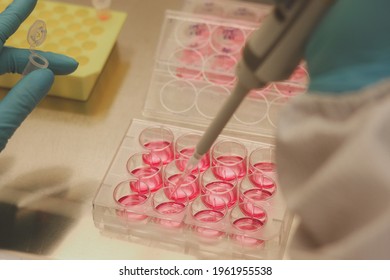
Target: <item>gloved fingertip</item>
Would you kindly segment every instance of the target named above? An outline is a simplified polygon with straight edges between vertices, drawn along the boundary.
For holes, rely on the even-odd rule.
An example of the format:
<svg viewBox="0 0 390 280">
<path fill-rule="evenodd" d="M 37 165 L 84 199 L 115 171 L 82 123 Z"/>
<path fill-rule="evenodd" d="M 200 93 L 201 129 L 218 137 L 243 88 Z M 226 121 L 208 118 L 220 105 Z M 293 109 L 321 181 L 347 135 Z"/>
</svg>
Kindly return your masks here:
<svg viewBox="0 0 390 280">
<path fill-rule="evenodd" d="M 13 90 L 19 90 L 25 91 L 27 88 L 27 91 L 33 93 L 35 97 L 39 100 L 43 98 L 47 94 L 51 87 L 54 81 L 54 73 L 49 69 L 39 69 L 32 72 L 27 75 L 15 86 Z"/>
<path fill-rule="evenodd" d="M 53 81 L 54 81 L 54 74 L 52 70 L 48 68 L 43 68 L 45 69 L 38 69 L 32 72 L 32 74 L 34 74 L 40 77 L 41 78 L 45 79 L 49 79 Z"/>
<path fill-rule="evenodd" d="M 38 85 L 44 86 L 46 84 L 55 82 L 54 81 L 54 74 L 52 70 L 48 68 L 43 68 L 45 69 L 38 69 L 33 71 L 27 75 L 25 76 L 27 77 L 24 78 L 33 80 L 42 81 L 36 84 Z"/>
<path fill-rule="evenodd" d="M 79 66 L 79 62 L 78 61 L 71 57 L 66 57 L 67 63 L 67 69 L 68 73 L 67 74 L 74 72 L 78 67 Z"/>
<path fill-rule="evenodd" d="M 73 72 L 78 68 L 79 64 L 79 62 L 73 58 L 62 54 L 48 52 L 44 53 L 41 53 L 48 59 L 49 63 L 49 68 L 57 75 L 65 75 L 69 74 Z"/>
</svg>

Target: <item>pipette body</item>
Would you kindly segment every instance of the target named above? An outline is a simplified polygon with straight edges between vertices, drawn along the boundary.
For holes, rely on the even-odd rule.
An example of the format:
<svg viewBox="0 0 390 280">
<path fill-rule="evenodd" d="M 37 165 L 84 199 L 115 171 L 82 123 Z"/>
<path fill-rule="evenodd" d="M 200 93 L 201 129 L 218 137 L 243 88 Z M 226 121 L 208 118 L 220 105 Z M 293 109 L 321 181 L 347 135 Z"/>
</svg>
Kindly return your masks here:
<svg viewBox="0 0 390 280">
<path fill-rule="evenodd" d="M 259 29 L 254 32 L 245 45 L 243 52 L 243 56 L 236 68 L 237 82 L 233 91 L 207 129 L 200 140 L 190 161 L 192 165 L 196 162 L 209 150 L 232 116 L 248 93 L 253 89 L 262 87 L 271 82 L 283 80 L 287 79 L 302 60 L 305 44 L 312 31 L 318 22 L 333 3 L 335 1 L 329 0 L 279 0 L 271 13 L 267 18 Z"/>
</svg>

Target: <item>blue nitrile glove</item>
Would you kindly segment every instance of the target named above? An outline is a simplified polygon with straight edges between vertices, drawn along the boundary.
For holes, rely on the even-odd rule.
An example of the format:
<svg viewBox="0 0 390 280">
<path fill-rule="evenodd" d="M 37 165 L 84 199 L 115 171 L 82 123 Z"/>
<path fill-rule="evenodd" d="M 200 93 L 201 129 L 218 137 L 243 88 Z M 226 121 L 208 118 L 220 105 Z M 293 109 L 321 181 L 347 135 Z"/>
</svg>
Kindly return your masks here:
<svg viewBox="0 0 390 280">
<path fill-rule="evenodd" d="M 306 50 L 306 57 L 310 78 L 309 92 L 320 92 L 334 94 L 340 94 L 360 89 L 390 77 L 390 0 L 337 0 L 333 6 L 321 21 L 309 41 Z"/>
<path fill-rule="evenodd" d="M 0 151 L 3 150 L 9 139 L 27 116 L 48 92 L 52 85 L 54 80 L 54 74 L 66 75 L 74 71 L 78 65 L 77 61 L 66 56 L 52 53 L 41 53 L 49 62 L 49 69 L 44 69 L 33 71 L 18 82 L 0 102 Z M 4 47 L 6 40 L 14 33 L 35 7 L 37 0 L 14 0 L 0 16 L 0 74 L 9 73 L 22 73 L 28 61 L 28 57 L 30 54 L 30 50 Z"/>
</svg>

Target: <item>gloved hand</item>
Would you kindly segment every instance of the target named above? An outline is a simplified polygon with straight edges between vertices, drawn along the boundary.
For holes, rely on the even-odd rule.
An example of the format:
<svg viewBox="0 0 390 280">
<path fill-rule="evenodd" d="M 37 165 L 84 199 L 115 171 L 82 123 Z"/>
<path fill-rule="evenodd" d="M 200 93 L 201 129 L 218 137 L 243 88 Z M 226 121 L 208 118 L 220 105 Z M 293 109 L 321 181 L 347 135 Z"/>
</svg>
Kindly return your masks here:
<svg viewBox="0 0 390 280">
<path fill-rule="evenodd" d="M 73 59 L 66 56 L 52 53 L 47 53 L 37 52 L 44 56 L 49 62 L 49 69 L 42 69 L 34 71 L 21 79 L 0 102 L 0 151 L 3 150 L 9 139 L 27 116 L 48 92 L 52 85 L 54 80 L 54 74 L 64 75 L 73 72 L 78 67 L 78 63 Z M 27 64 L 30 51 L 25 49 L 18 49 L 4 46 L 7 39 L 14 33 L 35 7 L 37 0 L 14 0 L 0 16 L 0 74 L 9 73 L 22 73 Z"/>
<path fill-rule="evenodd" d="M 390 1 L 386 0 L 337 0 L 333 6 L 324 17 L 309 40 L 306 50 L 306 58 L 310 79 L 309 92 L 315 92 L 335 94 L 340 94 L 357 90 L 390 77 L 390 38 L 389 34 L 390 26 Z"/>
</svg>

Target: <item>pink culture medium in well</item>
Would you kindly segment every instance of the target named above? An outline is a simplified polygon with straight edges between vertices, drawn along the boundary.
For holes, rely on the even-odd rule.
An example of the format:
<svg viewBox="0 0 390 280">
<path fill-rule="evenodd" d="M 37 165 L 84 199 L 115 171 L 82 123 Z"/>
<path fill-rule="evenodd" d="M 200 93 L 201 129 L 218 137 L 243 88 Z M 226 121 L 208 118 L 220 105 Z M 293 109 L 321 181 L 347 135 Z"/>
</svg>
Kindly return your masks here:
<svg viewBox="0 0 390 280">
<path fill-rule="evenodd" d="M 255 218 L 259 220 L 264 224 L 266 223 L 267 219 L 267 213 L 263 208 L 256 205 L 256 201 L 245 197 L 240 196 L 240 204 L 239 206 L 243 214 L 246 216 Z"/>
<path fill-rule="evenodd" d="M 181 213 L 185 208 L 186 207 L 185 204 L 177 202 L 173 202 L 169 201 L 171 202 L 164 202 L 160 204 L 155 208 L 157 212 L 161 214 L 170 216 L 171 215 L 175 215 Z"/>
<path fill-rule="evenodd" d="M 225 216 L 222 212 L 214 210 L 201 210 L 194 215 L 194 217 L 198 222 L 207 224 L 211 224 L 216 223 L 222 220 Z M 218 230 L 204 227 L 200 226 L 195 226 L 194 229 L 198 234 L 204 237 L 211 238 L 217 238 L 225 234 L 223 233 L 225 232 Z"/>
<path fill-rule="evenodd" d="M 259 246 L 263 247 L 264 245 L 264 240 L 259 239 L 243 235 L 236 234 L 232 234 L 231 237 L 232 239 L 238 243 L 243 246 L 254 247 L 259 247 Z"/>
<path fill-rule="evenodd" d="M 202 189 L 203 194 L 207 194 L 203 197 L 203 203 L 210 208 L 216 210 L 224 209 L 226 207 L 230 208 L 236 203 L 237 199 L 237 193 L 236 189 L 232 183 L 223 181 L 215 181 L 217 182 L 212 182 L 206 185 L 203 190 Z"/>
<path fill-rule="evenodd" d="M 178 56 L 176 59 L 178 60 L 178 64 L 176 68 L 176 75 L 177 77 L 187 79 L 191 79 L 200 78 L 202 73 L 201 69 L 203 65 L 203 60 L 201 55 L 199 52 L 189 49 L 184 49 L 177 54 Z"/>
<path fill-rule="evenodd" d="M 265 176 L 261 173 L 259 173 L 256 175 L 257 173 L 253 173 L 257 170 L 260 170 L 260 168 L 252 169 L 254 168 L 249 168 L 249 172 L 251 175 L 249 178 L 250 182 L 257 187 L 267 192 L 271 195 L 276 191 L 276 185 L 275 181 L 271 178 L 266 176 L 269 172 L 272 177 L 275 172 L 273 171 L 265 171 L 265 169 L 261 170 L 261 172 L 264 172 Z"/>
<path fill-rule="evenodd" d="M 263 189 L 257 188 L 259 189 L 250 189 L 244 192 L 240 198 L 241 200 L 242 198 L 245 202 L 245 199 L 255 201 L 264 201 L 269 199 L 272 195 L 273 194 L 268 191 Z"/>
<path fill-rule="evenodd" d="M 167 189 L 167 197 L 176 201 L 184 201 L 188 199 L 190 201 L 194 200 L 198 196 L 200 192 L 198 180 L 196 180 L 196 176 L 192 174 L 188 174 L 184 179 L 181 174 L 176 174 L 169 177 L 165 184 L 166 186 L 170 186 L 172 187 Z M 176 183 L 180 182 L 180 186 L 176 189 Z M 172 193 L 169 192 L 172 191 Z"/>
<path fill-rule="evenodd" d="M 250 167 L 250 171 L 253 172 L 256 170 L 259 170 L 265 172 L 276 172 L 276 164 L 272 162 L 259 162 L 254 164 Z"/>
<path fill-rule="evenodd" d="M 164 165 L 169 163 L 170 162 L 174 159 L 174 154 L 173 152 L 171 143 L 167 141 L 152 141 L 154 142 L 149 142 L 144 144 L 144 147 L 149 150 L 153 152 L 153 154 L 159 157 L 161 161 Z M 151 166 L 156 165 L 156 163 L 153 158 L 154 157 L 145 157 L 147 156 L 143 157 L 145 163 L 151 165 Z"/>
<path fill-rule="evenodd" d="M 248 232 L 255 231 L 263 227 L 264 224 L 265 223 L 260 220 L 256 218 L 248 217 L 243 217 L 238 219 L 233 222 L 233 226 L 237 229 L 241 231 Z"/>
<path fill-rule="evenodd" d="M 306 91 L 306 87 L 301 85 L 291 83 L 287 83 L 281 82 L 279 83 L 274 83 L 274 86 L 276 90 L 282 94 L 287 96 L 291 96 L 303 93 Z"/>
<path fill-rule="evenodd" d="M 220 52 L 225 53 L 234 53 L 240 51 L 244 45 L 245 41 L 245 34 L 241 29 L 237 28 L 224 26 L 219 26 L 221 27 L 216 28 L 213 33 L 211 42 L 215 49 Z"/>
<path fill-rule="evenodd" d="M 179 161 L 180 165 L 181 164 L 183 165 L 177 167 L 181 170 L 184 170 L 186 166 L 188 160 L 193 154 L 195 150 L 195 148 L 193 147 L 191 148 L 185 148 L 179 151 L 179 153 L 175 156 L 179 159 L 183 159 L 187 160 L 187 161 Z M 202 172 L 206 170 L 210 167 L 210 160 L 207 152 L 206 155 L 201 158 L 198 164 L 199 171 Z"/>
<path fill-rule="evenodd" d="M 131 207 L 134 207 L 138 205 L 142 204 L 147 200 L 147 196 L 142 194 L 130 194 L 132 195 L 127 195 L 122 197 L 118 199 L 118 203 L 124 206 L 129 209 L 117 210 L 117 215 L 118 215 L 125 218 L 129 220 L 138 221 L 146 219 L 149 216 L 131 211 Z"/>
<path fill-rule="evenodd" d="M 246 172 L 246 163 L 245 161 L 242 157 L 238 156 L 220 156 L 214 159 L 213 160 L 213 166 L 217 166 L 218 167 L 214 169 L 214 175 L 218 178 L 222 180 L 226 180 L 228 181 L 233 180 L 237 178 L 241 178 L 245 176 Z"/>
<path fill-rule="evenodd" d="M 204 68 L 204 75 L 207 80 L 215 84 L 220 84 L 224 85 L 233 83 L 236 79 L 236 76 L 234 74 L 234 70 L 237 63 L 235 59 L 230 56 L 224 55 L 216 55 L 206 60 Z"/>
<path fill-rule="evenodd" d="M 208 210 L 202 210 L 198 212 L 194 215 L 194 217 L 197 221 L 209 223 L 214 223 L 218 222 L 223 219 L 224 215 L 225 216 L 223 212 L 215 210 L 211 210 L 206 209 Z"/>
<path fill-rule="evenodd" d="M 306 70 L 302 66 L 298 66 L 293 72 L 291 75 L 288 79 L 288 81 L 305 84 L 308 82 L 308 74 Z"/>
<path fill-rule="evenodd" d="M 186 208 L 185 204 L 176 202 L 164 202 L 156 206 L 155 210 L 159 213 L 168 218 L 169 219 L 156 219 L 157 222 L 161 225 L 168 228 L 177 228 L 182 226 L 184 222 L 180 221 L 170 220 L 169 217 L 177 215 L 183 212 Z"/>
<path fill-rule="evenodd" d="M 177 31 L 177 38 L 181 44 L 185 47 L 194 48 L 199 48 L 205 45 L 207 42 L 210 35 L 210 31 L 208 25 L 203 23 L 190 23 L 192 24 L 187 24 L 180 26 L 179 31 L 178 33 Z"/>
<path fill-rule="evenodd" d="M 255 218 L 248 217 L 244 217 L 238 219 L 233 222 L 233 226 L 238 230 L 240 231 L 248 234 L 256 231 L 263 227 L 264 223 L 261 221 Z M 258 246 L 263 245 L 264 241 L 263 240 L 248 236 L 241 234 L 234 234 L 230 236 L 241 245 L 248 246 Z"/>
<path fill-rule="evenodd" d="M 162 187 L 162 178 L 158 168 L 157 167 L 147 166 L 148 167 L 143 167 L 137 168 L 131 171 L 131 174 L 140 179 L 139 180 L 134 182 L 130 182 L 130 187 L 133 191 L 137 192 L 144 193 L 148 191 L 152 192 L 156 191 Z"/>
</svg>

